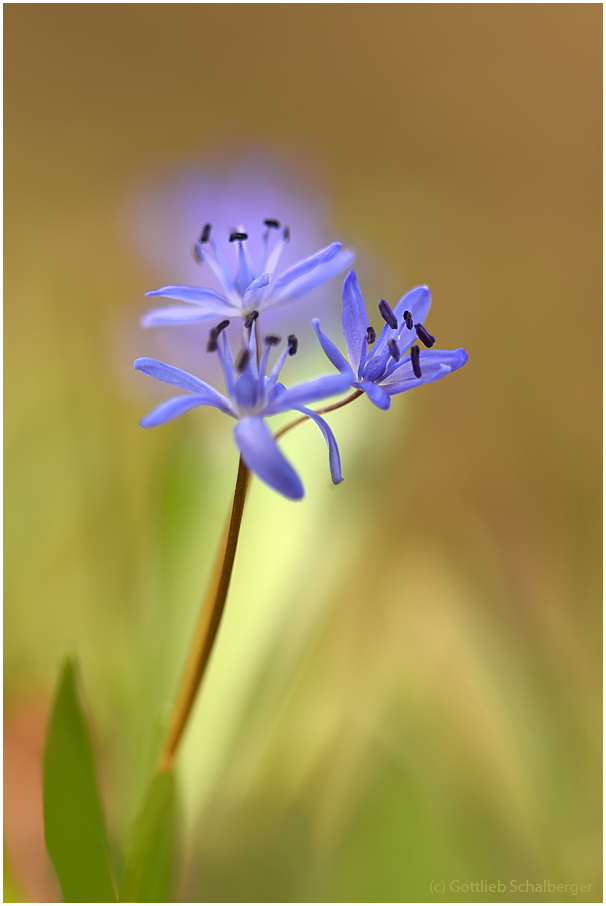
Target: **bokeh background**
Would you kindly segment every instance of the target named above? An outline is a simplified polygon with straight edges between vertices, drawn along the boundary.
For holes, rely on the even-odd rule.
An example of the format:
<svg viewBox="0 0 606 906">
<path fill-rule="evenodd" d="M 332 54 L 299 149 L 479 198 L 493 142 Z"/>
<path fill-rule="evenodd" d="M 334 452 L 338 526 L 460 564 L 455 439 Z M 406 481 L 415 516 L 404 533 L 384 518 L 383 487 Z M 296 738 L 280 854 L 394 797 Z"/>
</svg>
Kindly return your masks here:
<svg viewBox="0 0 606 906">
<path fill-rule="evenodd" d="M 179 762 L 180 854 L 174 899 L 212 901 L 377 901 L 486 900 L 491 895 L 448 892 L 450 880 L 506 882 L 500 901 L 553 900 L 554 894 L 511 892 L 510 882 L 592 884 L 591 893 L 555 899 L 601 901 L 600 594 L 601 6 L 589 4 L 416 5 L 17 4 L 5 6 L 5 788 L 5 861 L 9 899 L 53 900 L 61 895 L 43 847 L 39 761 L 47 712 L 62 655 L 76 650 L 93 719 L 108 828 L 120 869 L 229 503 L 237 460 L 226 419 L 198 412 L 151 433 L 136 422 L 163 394 L 130 368 L 135 355 L 160 353 L 186 368 L 206 354 L 173 331 L 143 332 L 144 291 L 183 278 L 189 265 L 188 216 L 201 226 L 207 194 L 240 187 L 247 204 L 271 202 L 258 216 L 282 217 L 281 203 L 298 226 L 301 255 L 336 237 L 358 251 L 358 272 L 369 303 L 427 282 L 435 295 L 429 324 L 442 348 L 466 347 L 470 363 L 450 378 L 397 399 L 388 414 L 362 400 L 331 418 L 341 443 L 346 482 L 331 487 L 323 441 L 307 426 L 290 435 L 284 446 L 306 483 L 307 499 L 296 505 L 253 483 L 225 623 Z M 322 300 L 322 319 L 338 324 L 341 282 L 337 277 Z M 326 369 L 309 348 L 296 368 Z M 444 896 L 430 894 L 430 881 L 446 881 Z"/>
</svg>

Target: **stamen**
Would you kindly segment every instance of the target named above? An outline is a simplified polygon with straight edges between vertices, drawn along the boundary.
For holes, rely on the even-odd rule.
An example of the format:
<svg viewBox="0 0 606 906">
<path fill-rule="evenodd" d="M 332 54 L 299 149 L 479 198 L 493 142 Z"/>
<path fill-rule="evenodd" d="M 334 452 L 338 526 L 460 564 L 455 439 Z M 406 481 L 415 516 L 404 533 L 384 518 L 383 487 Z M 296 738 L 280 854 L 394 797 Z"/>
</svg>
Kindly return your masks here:
<svg viewBox="0 0 606 906">
<path fill-rule="evenodd" d="M 406 324 L 407 329 L 412 330 L 413 328 L 413 322 L 412 313 L 407 310 L 403 312 L 403 317 Z"/>
<path fill-rule="evenodd" d="M 245 320 L 244 325 L 246 329 L 250 329 L 259 316 L 259 311 L 254 310 L 248 314 Z"/>
<path fill-rule="evenodd" d="M 264 338 L 264 342 L 269 346 L 278 346 L 281 341 L 281 337 L 274 335 L 268 335 Z"/>
<path fill-rule="evenodd" d="M 285 226 L 283 232 L 283 238 L 285 242 L 289 242 L 290 238 L 290 230 L 289 226 Z"/>
<path fill-rule="evenodd" d="M 397 319 L 394 313 L 389 305 L 386 300 L 382 299 L 378 307 L 381 315 L 390 328 L 397 329 Z"/>
<path fill-rule="evenodd" d="M 280 228 L 280 222 L 276 219 L 265 219 L 263 224 L 269 228 L 278 229 Z"/>
<path fill-rule="evenodd" d="M 420 365 L 420 349 L 417 345 L 413 345 L 410 350 L 411 362 L 414 374 L 416 378 L 422 378 L 422 373 Z"/>
<path fill-rule="evenodd" d="M 236 369 L 238 373 L 242 373 L 246 368 L 249 362 L 250 358 L 250 349 L 242 349 L 238 355 L 235 365 Z"/>
<path fill-rule="evenodd" d="M 230 321 L 228 320 L 224 320 L 214 327 L 213 327 L 209 333 L 209 337 L 206 348 L 208 352 L 215 352 L 217 349 L 217 340 L 221 332 L 229 325 Z"/>
<path fill-rule="evenodd" d="M 418 337 L 421 341 L 426 347 L 430 348 L 434 345 L 435 341 L 435 337 L 429 333 L 423 325 L 419 323 L 415 325 L 415 329 Z"/>
<path fill-rule="evenodd" d="M 399 360 L 400 356 L 400 351 L 396 340 L 392 338 L 387 341 L 387 346 L 392 357 L 397 361 Z"/>
<path fill-rule="evenodd" d="M 229 242 L 239 241 L 243 241 L 248 239 L 248 234 L 243 232 L 234 231 L 230 234 L 229 238 Z"/>
<path fill-rule="evenodd" d="M 298 350 L 298 339 L 295 334 L 290 334 L 287 339 L 288 345 L 288 352 L 291 357 L 296 354 Z"/>
<path fill-rule="evenodd" d="M 197 245 L 193 245 L 192 252 L 193 257 L 197 264 L 202 265 L 204 262 L 204 258 L 198 249 Z"/>
<path fill-rule="evenodd" d="M 199 243 L 203 244 L 207 243 L 209 240 L 212 227 L 210 223 L 207 223 L 204 227 L 200 236 Z"/>
<path fill-rule="evenodd" d="M 369 345 L 373 345 L 376 340 L 376 333 L 373 327 L 369 326 L 368 328 L 367 326 L 367 341 Z"/>
</svg>

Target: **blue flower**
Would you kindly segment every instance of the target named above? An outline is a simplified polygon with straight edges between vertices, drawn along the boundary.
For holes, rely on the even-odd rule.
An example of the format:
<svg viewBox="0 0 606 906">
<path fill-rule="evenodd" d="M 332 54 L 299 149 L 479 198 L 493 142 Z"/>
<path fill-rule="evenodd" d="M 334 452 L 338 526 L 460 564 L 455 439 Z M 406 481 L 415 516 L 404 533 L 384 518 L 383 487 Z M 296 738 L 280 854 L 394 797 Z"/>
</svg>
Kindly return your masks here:
<svg viewBox="0 0 606 906">
<path fill-rule="evenodd" d="M 378 339 L 373 327 L 370 326 L 362 294 L 354 270 L 348 273 L 343 286 L 342 326 L 349 362 L 342 354 L 335 344 L 322 333 L 319 320 L 313 319 L 314 328 L 324 351 L 330 360 L 341 373 L 348 376 L 351 386 L 366 393 L 373 403 L 381 409 L 390 409 L 392 396 L 429 382 L 439 380 L 465 364 L 469 356 L 464 349 L 450 350 L 432 349 L 435 339 L 423 325 L 431 305 L 431 293 L 427 286 L 418 286 L 405 293 L 392 311 L 386 300 L 381 300 L 379 310 L 385 323 Z M 419 339 L 427 348 L 422 351 L 418 345 L 412 345 Z"/>
<path fill-rule="evenodd" d="M 325 420 L 304 405 L 342 392 L 350 386 L 348 376 L 340 374 L 325 375 L 287 388 L 277 380 L 287 356 L 297 351 L 297 338 L 291 334 L 288 343 L 268 377 L 266 371 L 271 348 L 281 342 L 277 336 L 265 337 L 265 348 L 257 367 L 256 330 L 244 331 L 245 341 L 235 363 L 223 329 L 229 324 L 225 320 L 211 331 L 209 350 L 218 351 L 228 396 L 224 395 L 202 380 L 182 370 L 150 358 L 138 358 L 134 364 L 135 369 L 188 392 L 163 402 L 140 422 L 143 428 L 151 428 L 173 419 L 198 406 L 212 406 L 237 420 L 234 432 L 235 441 L 248 468 L 271 487 L 290 499 L 301 499 L 304 495 L 304 488 L 298 475 L 280 451 L 272 433 L 265 421 L 267 417 L 290 410 L 305 414 L 317 424 L 328 446 L 331 476 L 335 485 L 342 481 L 339 451 L 333 433 Z"/>
<path fill-rule="evenodd" d="M 284 306 L 317 288 L 350 265 L 355 257 L 352 251 L 342 249 L 341 243 L 334 242 L 276 275 L 276 269 L 281 255 L 289 240 L 289 228 L 281 229 L 279 221 L 268 219 L 265 224 L 260 265 L 255 268 L 246 247 L 247 234 L 241 227 L 229 233 L 229 241 L 237 247 L 237 264 L 233 275 L 219 245 L 215 241 L 210 223 L 205 226 L 194 248 L 194 255 L 200 264 L 206 262 L 220 283 L 223 292 L 203 287 L 171 285 L 148 292 L 146 296 L 160 296 L 186 303 L 186 306 L 174 306 L 150 310 L 140 321 L 145 328 L 195 322 L 211 317 L 246 319 L 250 314 Z"/>
</svg>

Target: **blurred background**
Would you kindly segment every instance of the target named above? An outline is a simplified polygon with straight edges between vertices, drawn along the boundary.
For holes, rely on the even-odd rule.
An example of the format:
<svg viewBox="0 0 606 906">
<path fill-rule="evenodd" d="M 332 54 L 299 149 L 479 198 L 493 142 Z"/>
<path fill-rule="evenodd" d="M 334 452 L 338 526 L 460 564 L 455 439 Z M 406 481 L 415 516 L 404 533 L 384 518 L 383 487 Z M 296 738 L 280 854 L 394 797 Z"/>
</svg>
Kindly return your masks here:
<svg viewBox="0 0 606 906">
<path fill-rule="evenodd" d="M 138 327 L 148 289 L 179 281 L 206 283 L 188 256 L 209 209 L 231 218 L 241 196 L 249 233 L 255 217 L 290 219 L 295 258 L 337 238 L 358 252 L 356 268 L 369 305 L 425 282 L 435 298 L 428 324 L 442 348 L 466 347 L 469 364 L 450 378 L 398 398 L 387 414 L 364 399 L 332 416 L 347 480 L 336 489 L 330 484 L 324 442 L 306 425 L 285 439 L 284 450 L 303 477 L 308 497 L 296 505 L 253 482 L 225 622 L 178 764 L 180 853 L 174 898 L 187 901 L 368 901 L 487 900 L 487 893 L 449 893 L 449 882 L 506 881 L 505 901 L 553 900 L 554 894 L 511 892 L 510 881 L 592 884 L 591 894 L 556 899 L 601 901 L 601 569 L 601 6 L 592 4 L 416 5 L 15 4 L 5 7 L 5 434 L 4 775 L 6 898 L 54 901 L 61 894 L 46 856 L 42 829 L 40 751 L 60 659 L 71 649 L 78 655 L 93 723 L 108 828 L 118 871 L 150 772 L 230 501 L 237 461 L 228 420 L 200 410 L 153 432 L 141 431 L 137 420 L 167 393 L 131 368 L 134 356 L 152 354 L 203 374 L 208 365 L 199 334 L 178 328 L 146 332 Z M 338 337 L 340 277 L 306 306 Z M 330 370 L 309 341 L 285 380 Z M 444 896 L 430 895 L 430 881 L 446 881 Z"/>
</svg>

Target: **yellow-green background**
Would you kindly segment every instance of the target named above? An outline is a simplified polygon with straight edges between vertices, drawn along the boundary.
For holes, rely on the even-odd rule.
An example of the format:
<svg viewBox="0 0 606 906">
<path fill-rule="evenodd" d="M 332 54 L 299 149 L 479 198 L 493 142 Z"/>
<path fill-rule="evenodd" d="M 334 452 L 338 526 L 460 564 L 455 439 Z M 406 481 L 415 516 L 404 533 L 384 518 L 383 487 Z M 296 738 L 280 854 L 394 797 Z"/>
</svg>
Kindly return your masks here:
<svg viewBox="0 0 606 906">
<path fill-rule="evenodd" d="M 329 485 L 323 443 L 305 427 L 284 445 L 306 481 L 307 500 L 295 506 L 254 483 L 224 629 L 182 756 L 180 898 L 216 901 L 403 901 L 488 898 L 486 894 L 449 894 L 449 881 L 592 883 L 590 900 L 600 900 L 600 486 L 601 6 L 585 4 L 410 5 L 18 4 L 5 7 L 5 706 L 13 711 L 51 693 L 62 654 L 77 649 L 95 725 L 109 830 L 119 863 L 171 697 L 229 499 L 237 461 L 227 423 L 202 415 L 147 433 L 136 427 L 145 405 L 117 381 L 115 325 L 136 319 L 144 292 L 158 281 L 127 244 L 119 219 L 132 187 L 155 167 L 205 161 L 219 147 L 267 147 L 280 157 L 317 168 L 333 205 L 335 234 L 386 264 L 385 284 L 370 289 L 389 297 L 423 281 L 435 292 L 431 326 L 442 347 L 465 346 L 468 366 L 447 380 L 395 400 L 390 414 L 373 409 L 366 399 L 334 416 L 348 480 L 336 490 Z M 552 900 L 553 894 L 507 893 L 493 899 Z M 431 881 L 446 880 L 446 895 L 431 896 Z"/>
</svg>

